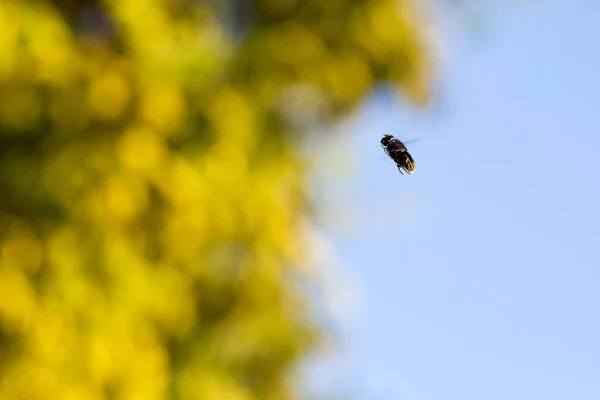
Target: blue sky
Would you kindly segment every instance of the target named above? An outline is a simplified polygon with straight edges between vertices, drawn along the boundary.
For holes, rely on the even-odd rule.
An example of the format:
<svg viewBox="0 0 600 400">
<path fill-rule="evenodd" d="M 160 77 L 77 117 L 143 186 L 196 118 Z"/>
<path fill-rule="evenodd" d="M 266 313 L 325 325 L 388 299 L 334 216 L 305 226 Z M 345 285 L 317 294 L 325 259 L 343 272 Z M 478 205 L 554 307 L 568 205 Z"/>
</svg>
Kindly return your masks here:
<svg viewBox="0 0 600 400">
<path fill-rule="evenodd" d="M 430 115 L 416 112 L 387 92 L 375 95 L 352 123 L 342 126 L 342 135 L 328 143 L 323 154 L 335 158 L 347 152 L 346 169 L 323 162 L 324 174 L 333 185 L 326 205 L 331 212 L 326 234 L 344 273 L 360 283 L 360 301 L 339 318 L 340 341 L 336 356 L 313 370 L 321 385 L 350 399 L 383 400 L 579 400 L 600 398 L 600 1 L 570 1 L 524 2 L 494 9 L 481 38 L 453 22 L 443 30 L 445 51 L 450 55 L 441 77 L 444 87 L 443 104 Z M 418 167 L 413 176 L 400 175 L 378 144 L 383 133 L 391 133 L 402 139 L 423 138 L 409 148 Z"/>
</svg>

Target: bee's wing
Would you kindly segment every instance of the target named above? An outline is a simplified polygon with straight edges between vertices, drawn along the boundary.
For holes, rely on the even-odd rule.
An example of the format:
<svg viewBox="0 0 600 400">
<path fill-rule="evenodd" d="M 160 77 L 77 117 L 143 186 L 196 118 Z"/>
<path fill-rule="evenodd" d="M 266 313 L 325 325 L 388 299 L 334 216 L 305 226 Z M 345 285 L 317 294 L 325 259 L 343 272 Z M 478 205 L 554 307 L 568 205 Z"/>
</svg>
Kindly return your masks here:
<svg viewBox="0 0 600 400">
<path fill-rule="evenodd" d="M 422 139 L 420 138 L 422 137 L 416 137 L 418 138 L 411 139 L 407 141 L 403 142 L 406 144 L 411 144 L 416 142 Z"/>
</svg>

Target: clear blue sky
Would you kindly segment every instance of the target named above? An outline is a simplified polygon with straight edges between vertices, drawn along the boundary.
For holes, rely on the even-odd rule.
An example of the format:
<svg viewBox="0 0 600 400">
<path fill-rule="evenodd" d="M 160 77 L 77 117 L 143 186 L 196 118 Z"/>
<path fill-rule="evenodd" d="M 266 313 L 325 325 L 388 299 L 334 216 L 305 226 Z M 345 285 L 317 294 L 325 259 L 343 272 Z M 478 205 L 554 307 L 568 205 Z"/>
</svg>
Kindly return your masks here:
<svg viewBox="0 0 600 400">
<path fill-rule="evenodd" d="M 317 375 L 327 370 L 320 383 L 351 399 L 380 400 L 575 400 L 600 399 L 600 2 L 589 0 L 569 1 L 525 2 L 495 10 L 483 40 L 460 32 L 456 25 L 444 35 L 451 57 L 442 77 L 445 86 L 444 107 L 432 117 L 419 116 L 388 94 L 375 96 L 352 126 L 346 126 L 353 176 L 340 176 L 329 204 L 339 206 L 346 215 L 345 225 L 329 227 L 328 236 L 346 274 L 358 276 L 362 290 L 362 306 L 340 323 L 343 338 L 337 359 L 312 372 Z M 378 145 L 383 133 L 391 133 L 403 139 L 423 137 L 409 148 L 417 163 L 415 175 L 402 177 Z"/>
</svg>

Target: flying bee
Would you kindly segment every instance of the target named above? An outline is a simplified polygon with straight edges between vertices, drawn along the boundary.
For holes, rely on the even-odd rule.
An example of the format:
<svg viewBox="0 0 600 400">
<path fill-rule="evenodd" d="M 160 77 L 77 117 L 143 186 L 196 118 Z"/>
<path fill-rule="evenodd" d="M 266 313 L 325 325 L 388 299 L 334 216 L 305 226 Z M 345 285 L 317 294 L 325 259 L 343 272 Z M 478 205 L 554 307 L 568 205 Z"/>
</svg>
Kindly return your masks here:
<svg viewBox="0 0 600 400">
<path fill-rule="evenodd" d="M 402 169 L 409 174 L 411 174 L 416 170 L 416 165 L 412 157 L 408 152 L 406 146 L 392 135 L 385 134 L 381 140 L 381 145 L 386 153 L 397 165 L 398 170 L 402 175 Z"/>
</svg>

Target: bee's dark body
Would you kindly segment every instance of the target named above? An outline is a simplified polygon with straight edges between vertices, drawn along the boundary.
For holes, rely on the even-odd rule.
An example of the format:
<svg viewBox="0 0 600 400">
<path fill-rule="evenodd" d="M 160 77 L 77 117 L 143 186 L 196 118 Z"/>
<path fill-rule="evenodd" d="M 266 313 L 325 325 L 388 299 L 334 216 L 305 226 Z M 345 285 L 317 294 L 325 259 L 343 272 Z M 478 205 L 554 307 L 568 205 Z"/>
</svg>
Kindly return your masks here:
<svg viewBox="0 0 600 400">
<path fill-rule="evenodd" d="M 385 134 L 381 140 L 381 144 L 383 148 L 386 153 L 397 165 L 397 167 L 401 174 L 403 169 L 407 173 L 411 174 L 415 171 L 416 165 L 412 157 L 408 152 L 406 146 L 399 140 L 395 138 L 391 135 Z"/>
</svg>

